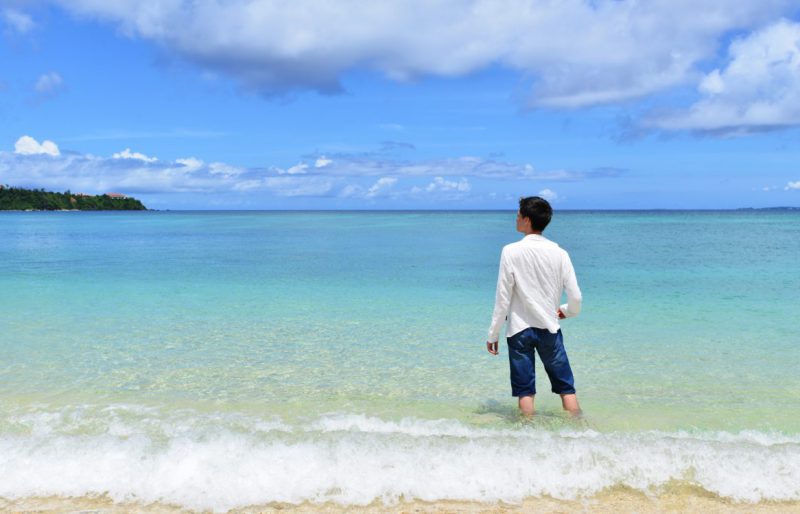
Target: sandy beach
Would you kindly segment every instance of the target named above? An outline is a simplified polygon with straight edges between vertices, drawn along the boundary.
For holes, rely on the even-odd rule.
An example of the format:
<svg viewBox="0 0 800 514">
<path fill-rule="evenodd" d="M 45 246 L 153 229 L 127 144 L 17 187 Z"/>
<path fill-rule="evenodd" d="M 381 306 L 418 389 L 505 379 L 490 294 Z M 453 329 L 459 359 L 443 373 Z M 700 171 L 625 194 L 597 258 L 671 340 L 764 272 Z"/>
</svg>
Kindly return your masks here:
<svg viewBox="0 0 800 514">
<path fill-rule="evenodd" d="M 304 503 L 299 505 L 285 504 L 258 505 L 226 511 L 230 514 L 263 513 L 295 513 L 300 514 L 323 513 L 337 514 L 346 512 L 363 514 L 386 513 L 461 513 L 465 514 L 533 512 L 548 514 L 584 512 L 589 513 L 659 513 L 702 512 L 707 514 L 750 513 L 800 513 L 800 502 L 784 502 L 736 503 L 711 495 L 701 489 L 683 488 L 686 490 L 651 497 L 631 490 L 619 489 L 581 500 L 560 500 L 549 498 L 530 498 L 519 504 L 512 504 L 446 501 L 428 502 L 416 501 L 387 505 L 378 502 L 365 506 Z M 86 498 L 38 497 L 14 500 L 0 499 L 0 513 L 51 513 L 118 514 L 136 512 L 152 514 L 185 514 L 210 511 L 195 511 L 160 503 L 145 504 L 130 502 L 116 503 L 107 497 Z"/>
</svg>

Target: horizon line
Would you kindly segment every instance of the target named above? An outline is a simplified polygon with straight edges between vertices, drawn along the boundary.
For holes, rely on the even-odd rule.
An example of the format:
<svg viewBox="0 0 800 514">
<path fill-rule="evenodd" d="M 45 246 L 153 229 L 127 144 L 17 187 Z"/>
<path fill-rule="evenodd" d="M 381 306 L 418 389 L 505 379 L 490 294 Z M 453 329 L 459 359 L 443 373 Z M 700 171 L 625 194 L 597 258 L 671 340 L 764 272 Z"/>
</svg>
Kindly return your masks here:
<svg viewBox="0 0 800 514">
<path fill-rule="evenodd" d="M 412 208 L 406 209 L 268 209 L 167 209 L 147 209 L 147 211 L 160 212 L 514 212 L 515 209 L 417 209 Z M 634 212 L 671 211 L 675 212 L 686 211 L 737 211 L 760 210 L 800 210 L 800 206 L 771 206 L 769 207 L 745 207 L 723 208 L 587 208 L 553 209 L 554 212 L 595 212 L 599 211 L 618 212 Z"/>
</svg>

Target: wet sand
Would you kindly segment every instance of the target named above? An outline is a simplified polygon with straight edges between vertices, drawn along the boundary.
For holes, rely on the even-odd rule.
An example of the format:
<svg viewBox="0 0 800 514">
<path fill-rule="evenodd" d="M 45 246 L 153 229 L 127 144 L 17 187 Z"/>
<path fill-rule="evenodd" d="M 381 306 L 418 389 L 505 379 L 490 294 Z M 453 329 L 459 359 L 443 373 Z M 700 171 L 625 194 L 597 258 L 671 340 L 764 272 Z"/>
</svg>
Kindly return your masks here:
<svg viewBox="0 0 800 514">
<path fill-rule="evenodd" d="M 701 512 L 705 514 L 752 513 L 800 513 L 800 502 L 762 502 L 757 504 L 733 502 L 694 488 L 651 497 L 638 492 L 623 489 L 600 494 L 594 497 L 578 500 L 560 500 L 549 498 L 531 498 L 517 504 L 444 501 L 430 502 L 414 501 L 388 505 L 376 503 L 366 506 L 303 503 L 299 505 L 283 504 L 258 505 L 229 510 L 229 514 L 262 513 L 296 513 L 300 514 L 323 513 L 335 514 L 348 513 L 366 514 L 383 513 L 427 514 L 450 513 L 468 514 L 481 513 L 499 514 L 504 513 L 531 512 L 546 514 L 586 512 L 602 514 L 621 513 L 664 513 Z M 115 502 L 107 497 L 62 498 L 58 497 L 35 497 L 15 500 L 0 499 L 0 513 L 43 513 L 119 514 L 126 513 L 171 514 L 185 514 L 211 511 L 196 511 L 159 503 L 144 504 L 131 502 Z"/>
</svg>

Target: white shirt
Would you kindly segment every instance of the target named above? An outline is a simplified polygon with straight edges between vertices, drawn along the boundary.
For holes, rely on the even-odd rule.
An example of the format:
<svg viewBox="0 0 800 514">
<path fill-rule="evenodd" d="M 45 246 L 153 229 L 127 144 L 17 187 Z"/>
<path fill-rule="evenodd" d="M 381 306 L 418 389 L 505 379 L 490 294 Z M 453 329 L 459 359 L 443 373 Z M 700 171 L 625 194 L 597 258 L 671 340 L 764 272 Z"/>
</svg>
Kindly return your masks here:
<svg viewBox="0 0 800 514">
<path fill-rule="evenodd" d="M 492 342 L 498 341 L 500 330 L 507 316 L 508 325 L 506 332 L 507 336 L 513 335 L 529 327 L 543 328 L 554 334 L 560 329 L 557 312 L 559 308 L 566 317 L 577 316 L 581 309 L 582 298 L 572 263 L 567 252 L 551 241 L 540 235 L 531 234 L 516 242 L 507 245 L 502 249 L 494 310 L 487 341 Z M 567 292 L 567 303 L 559 306 L 563 290 Z"/>
</svg>

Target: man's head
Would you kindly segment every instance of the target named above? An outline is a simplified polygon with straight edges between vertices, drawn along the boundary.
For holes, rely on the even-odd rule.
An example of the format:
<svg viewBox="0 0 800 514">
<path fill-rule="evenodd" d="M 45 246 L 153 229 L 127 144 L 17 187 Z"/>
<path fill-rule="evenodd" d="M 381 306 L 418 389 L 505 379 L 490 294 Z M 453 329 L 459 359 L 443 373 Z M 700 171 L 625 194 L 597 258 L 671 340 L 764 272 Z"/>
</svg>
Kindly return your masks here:
<svg viewBox="0 0 800 514">
<path fill-rule="evenodd" d="M 520 198 L 519 203 L 519 208 L 517 220 L 517 230 L 521 232 L 527 233 L 529 228 L 531 232 L 542 232 L 550 222 L 552 215 L 552 208 L 546 200 L 537 196 Z"/>
</svg>

